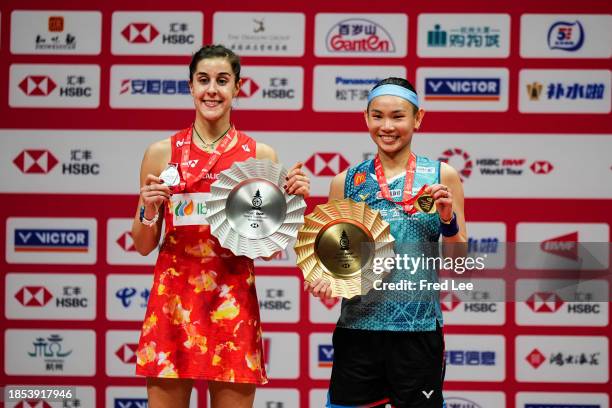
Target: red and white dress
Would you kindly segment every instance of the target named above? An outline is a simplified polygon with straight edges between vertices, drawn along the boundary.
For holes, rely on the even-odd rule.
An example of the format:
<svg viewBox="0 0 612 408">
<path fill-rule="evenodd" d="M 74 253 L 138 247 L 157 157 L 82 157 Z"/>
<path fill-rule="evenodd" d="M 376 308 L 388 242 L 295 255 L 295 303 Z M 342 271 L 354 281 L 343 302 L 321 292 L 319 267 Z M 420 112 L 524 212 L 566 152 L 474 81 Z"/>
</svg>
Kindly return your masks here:
<svg viewBox="0 0 612 408">
<path fill-rule="evenodd" d="M 209 225 L 201 225 L 202 198 L 209 191 L 219 172 L 229 168 L 234 162 L 246 160 L 256 154 L 256 142 L 242 132 L 236 131 L 237 143 L 223 154 L 204 177 L 174 195 L 172 201 L 165 209 L 165 236 L 154 271 L 154 280 L 142 329 L 137 354 L 136 375 L 155 377 L 203 379 L 230 382 L 264 384 L 267 380 L 264 366 L 259 309 L 255 286 L 253 261 L 247 257 L 237 256 L 221 247 L 217 239 L 211 235 Z M 198 174 L 211 155 L 190 142 L 189 154 L 190 174 Z M 172 156 L 171 163 L 181 163 L 182 141 L 191 140 L 192 127 L 171 136 Z M 181 170 L 181 181 L 185 178 Z"/>
</svg>

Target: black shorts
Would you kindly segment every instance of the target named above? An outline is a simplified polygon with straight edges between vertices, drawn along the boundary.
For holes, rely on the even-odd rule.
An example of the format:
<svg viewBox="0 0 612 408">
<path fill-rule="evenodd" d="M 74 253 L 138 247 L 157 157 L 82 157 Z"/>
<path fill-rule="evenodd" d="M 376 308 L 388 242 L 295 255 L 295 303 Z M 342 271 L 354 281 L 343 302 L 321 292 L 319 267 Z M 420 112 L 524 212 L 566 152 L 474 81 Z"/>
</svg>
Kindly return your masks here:
<svg viewBox="0 0 612 408">
<path fill-rule="evenodd" d="M 382 406 L 388 402 L 397 408 L 443 408 L 442 386 L 444 375 L 444 343 L 442 329 L 438 326 L 436 331 L 428 332 L 402 332 L 357 330 L 336 327 L 333 334 L 334 359 L 329 390 L 329 407 Z"/>
</svg>

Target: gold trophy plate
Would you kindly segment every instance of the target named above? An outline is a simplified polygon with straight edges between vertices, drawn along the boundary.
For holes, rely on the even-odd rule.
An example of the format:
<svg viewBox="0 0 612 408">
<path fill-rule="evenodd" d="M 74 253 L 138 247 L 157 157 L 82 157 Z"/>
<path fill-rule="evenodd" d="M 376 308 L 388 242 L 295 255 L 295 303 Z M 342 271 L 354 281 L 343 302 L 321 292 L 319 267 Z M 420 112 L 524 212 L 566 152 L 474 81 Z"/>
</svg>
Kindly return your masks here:
<svg viewBox="0 0 612 408">
<path fill-rule="evenodd" d="M 295 248 L 298 266 L 302 271 L 307 282 L 312 282 L 320 277 L 330 281 L 333 296 L 349 298 L 365 293 L 371 288 L 374 275 L 370 271 L 374 257 L 394 257 L 394 239 L 390 232 L 390 226 L 382 217 L 378 211 L 373 210 L 363 202 L 356 202 L 350 199 L 343 199 L 316 206 L 312 213 L 306 216 L 304 225 L 299 229 Z"/>
</svg>

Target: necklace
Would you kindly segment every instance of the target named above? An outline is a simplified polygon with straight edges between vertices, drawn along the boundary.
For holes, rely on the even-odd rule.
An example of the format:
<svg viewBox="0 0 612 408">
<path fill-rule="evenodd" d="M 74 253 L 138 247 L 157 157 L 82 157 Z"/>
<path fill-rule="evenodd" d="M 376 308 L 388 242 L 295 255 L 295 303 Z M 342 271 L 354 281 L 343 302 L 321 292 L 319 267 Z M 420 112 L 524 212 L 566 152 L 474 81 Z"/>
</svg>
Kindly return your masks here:
<svg viewBox="0 0 612 408">
<path fill-rule="evenodd" d="M 205 142 L 195 127 L 194 123 L 193 128 L 197 136 L 204 146 L 205 151 L 206 150 L 212 150 L 217 142 L 227 134 L 231 127 L 231 126 L 220 136 L 217 139 L 210 143 Z"/>
</svg>

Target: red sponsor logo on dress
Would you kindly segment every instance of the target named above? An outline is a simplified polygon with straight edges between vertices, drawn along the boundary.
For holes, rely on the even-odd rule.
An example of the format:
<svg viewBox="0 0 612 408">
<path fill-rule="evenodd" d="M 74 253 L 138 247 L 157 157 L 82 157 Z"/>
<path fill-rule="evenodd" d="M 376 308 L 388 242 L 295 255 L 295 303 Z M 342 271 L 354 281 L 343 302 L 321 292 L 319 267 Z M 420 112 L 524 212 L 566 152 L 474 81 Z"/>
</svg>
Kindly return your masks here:
<svg viewBox="0 0 612 408">
<path fill-rule="evenodd" d="M 578 260 L 578 231 L 576 231 L 571 233 L 546 240 L 540 244 L 542 251 L 576 261 Z"/>
<path fill-rule="evenodd" d="M 12 162 L 24 173 L 29 174 L 47 174 L 57 165 L 58 161 L 52 153 L 48 150 L 40 150 L 26 149 L 21 152 Z"/>
<path fill-rule="evenodd" d="M 366 181 L 366 173 L 362 172 L 361 173 L 357 173 L 354 175 L 353 182 L 354 186 L 358 186 L 362 184 Z"/>
<path fill-rule="evenodd" d="M 139 44 L 145 44 L 150 43 L 160 34 L 156 27 L 149 23 L 129 23 L 121 32 L 122 36 L 130 43 Z"/>
<path fill-rule="evenodd" d="M 349 162 L 339 153 L 315 153 L 305 162 L 305 166 L 316 176 L 334 176 L 349 168 Z"/>
</svg>

